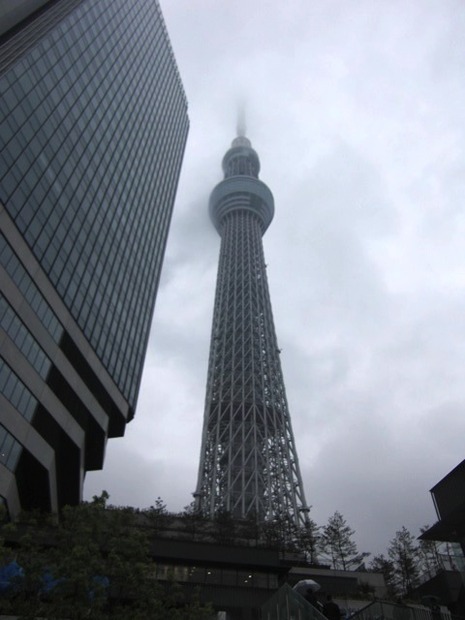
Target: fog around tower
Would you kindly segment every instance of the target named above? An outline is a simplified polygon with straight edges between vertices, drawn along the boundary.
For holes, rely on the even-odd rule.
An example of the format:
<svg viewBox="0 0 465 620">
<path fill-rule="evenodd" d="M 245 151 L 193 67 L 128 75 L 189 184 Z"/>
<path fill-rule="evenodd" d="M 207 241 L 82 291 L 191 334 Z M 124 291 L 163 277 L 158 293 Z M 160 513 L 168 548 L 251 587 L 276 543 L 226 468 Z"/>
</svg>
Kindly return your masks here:
<svg viewBox="0 0 465 620">
<path fill-rule="evenodd" d="M 245 137 L 247 129 L 246 124 L 246 106 L 245 102 L 241 102 L 238 104 L 237 117 L 237 125 L 236 129 L 238 137 Z"/>
<path fill-rule="evenodd" d="M 421 525 L 437 520 L 428 490 L 464 458 L 465 410 L 465 214 L 465 83 L 462 72 L 465 61 L 465 6 L 455 0 L 327 2 L 196 2 L 160 0 L 188 99 L 191 126 L 170 234 L 137 412 L 123 439 L 109 441 L 104 471 L 87 474 L 86 497 L 106 488 L 115 504 L 149 506 L 159 496 L 175 511 L 190 503 L 197 478 L 219 239 L 208 218 L 208 195 L 222 177 L 221 159 L 236 135 L 238 100 L 247 100 L 247 135 L 261 159 L 260 177 L 275 197 L 275 217 L 264 237 L 271 298 L 294 434 L 311 515 L 321 525 L 338 509 L 353 527 L 360 550 L 379 554 L 403 524 L 416 535 Z"/>
</svg>

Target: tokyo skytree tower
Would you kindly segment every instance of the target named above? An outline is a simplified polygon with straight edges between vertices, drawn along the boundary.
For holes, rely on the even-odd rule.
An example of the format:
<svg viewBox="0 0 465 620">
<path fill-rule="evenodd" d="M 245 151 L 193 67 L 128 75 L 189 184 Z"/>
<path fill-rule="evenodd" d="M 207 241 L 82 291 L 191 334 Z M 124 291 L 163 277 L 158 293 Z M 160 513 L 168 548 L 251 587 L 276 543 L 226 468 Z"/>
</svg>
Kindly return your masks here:
<svg viewBox="0 0 465 620">
<path fill-rule="evenodd" d="M 262 242 L 262 237 L 274 216 L 274 199 L 268 187 L 258 179 L 260 164 L 258 156 L 247 137 L 238 135 L 223 158 L 224 179 L 214 189 L 210 198 L 210 216 L 221 238 L 221 245 L 210 350 L 203 432 L 198 480 L 195 496 L 198 509 L 212 518 L 218 510 L 227 510 L 236 518 L 254 517 L 259 521 L 267 521 L 280 516 L 287 516 L 297 525 L 306 525 L 308 513 L 291 424 L 280 362 L 280 355 L 273 320 Z"/>
</svg>

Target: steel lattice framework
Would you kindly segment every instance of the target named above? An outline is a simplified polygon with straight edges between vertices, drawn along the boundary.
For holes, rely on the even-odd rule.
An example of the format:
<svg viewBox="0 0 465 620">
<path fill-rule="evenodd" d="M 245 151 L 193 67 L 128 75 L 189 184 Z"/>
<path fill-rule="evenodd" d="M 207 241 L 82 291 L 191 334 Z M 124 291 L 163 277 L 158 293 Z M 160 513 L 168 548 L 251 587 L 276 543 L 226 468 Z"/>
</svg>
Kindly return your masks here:
<svg viewBox="0 0 465 620">
<path fill-rule="evenodd" d="M 210 198 L 210 215 L 222 239 L 213 319 L 199 475 L 195 496 L 199 510 L 212 517 L 221 508 L 240 518 L 255 516 L 258 521 L 271 520 L 278 516 L 288 516 L 298 525 L 306 525 L 308 514 L 285 391 L 272 313 L 262 241 L 262 236 L 273 218 L 274 210 L 273 196 L 267 186 L 258 180 L 259 158 L 246 137 L 237 137 L 223 159 L 224 180 L 215 187 Z"/>
</svg>

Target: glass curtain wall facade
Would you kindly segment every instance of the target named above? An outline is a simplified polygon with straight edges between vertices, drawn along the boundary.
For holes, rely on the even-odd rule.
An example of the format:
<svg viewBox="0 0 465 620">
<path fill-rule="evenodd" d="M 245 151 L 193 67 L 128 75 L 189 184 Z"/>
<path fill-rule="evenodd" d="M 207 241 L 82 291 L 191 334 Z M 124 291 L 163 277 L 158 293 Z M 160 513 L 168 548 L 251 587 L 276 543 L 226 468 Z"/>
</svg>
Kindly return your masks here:
<svg viewBox="0 0 465 620">
<path fill-rule="evenodd" d="M 155 0 L 61 0 L 48 3 L 0 37 L 0 443 L 0 494 L 14 515 L 21 507 L 53 509 L 81 500 L 84 471 L 102 467 L 106 437 L 121 436 L 135 409 L 155 299 L 188 129 L 187 103 L 159 5 Z"/>
</svg>

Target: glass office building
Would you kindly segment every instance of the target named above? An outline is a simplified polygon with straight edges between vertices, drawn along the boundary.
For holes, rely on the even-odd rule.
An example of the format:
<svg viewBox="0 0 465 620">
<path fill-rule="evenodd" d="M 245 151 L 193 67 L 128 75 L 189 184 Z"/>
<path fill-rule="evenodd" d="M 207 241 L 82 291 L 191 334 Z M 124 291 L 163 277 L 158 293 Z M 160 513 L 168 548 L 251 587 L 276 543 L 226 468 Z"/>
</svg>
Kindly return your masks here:
<svg viewBox="0 0 465 620">
<path fill-rule="evenodd" d="M 41 2 L 7 0 L 1 11 L 0 30 L 0 495 L 12 514 L 31 507 L 53 510 L 81 499 L 85 471 L 102 468 L 106 438 L 124 435 L 125 424 L 133 417 L 162 262 L 188 129 L 187 102 L 157 0 L 64 0 Z"/>
</svg>

